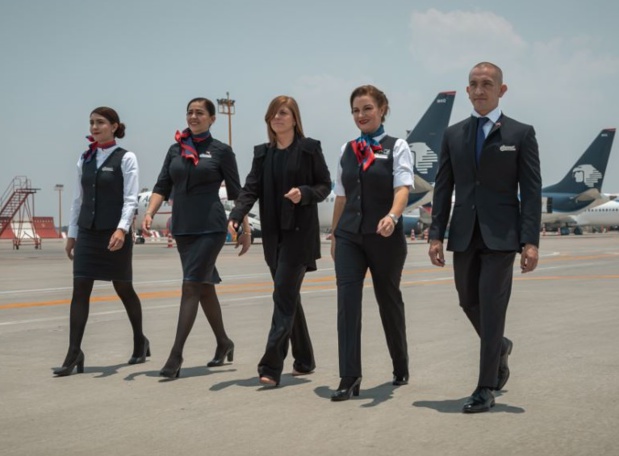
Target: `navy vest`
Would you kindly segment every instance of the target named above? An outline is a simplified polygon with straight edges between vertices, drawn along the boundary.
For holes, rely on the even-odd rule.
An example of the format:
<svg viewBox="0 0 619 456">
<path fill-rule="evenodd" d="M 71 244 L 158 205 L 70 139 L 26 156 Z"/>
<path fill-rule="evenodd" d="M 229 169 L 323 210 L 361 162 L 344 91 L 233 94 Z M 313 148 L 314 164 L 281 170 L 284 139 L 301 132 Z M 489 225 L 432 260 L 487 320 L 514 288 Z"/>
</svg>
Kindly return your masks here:
<svg viewBox="0 0 619 456">
<path fill-rule="evenodd" d="M 393 152 L 397 138 L 386 136 L 380 141 L 383 150 L 375 153 L 375 160 L 367 171 L 362 171 L 361 166 L 358 162 L 350 142 L 347 145 L 341 159 L 342 174 L 341 178 L 346 194 L 346 202 L 341 216 L 338 223 L 337 229 L 353 233 L 369 234 L 375 233 L 379 221 L 388 214 L 393 204 L 394 197 L 393 176 Z M 402 230 L 402 224 L 400 219 L 396 228 Z"/>
<path fill-rule="evenodd" d="M 81 179 L 82 191 L 82 203 L 78 220 L 78 227 L 95 230 L 107 230 L 117 228 L 122 215 L 122 209 L 124 201 L 124 181 L 121 163 L 127 150 L 117 147 L 97 170 L 96 155 L 88 162 L 82 164 L 82 175 Z"/>
</svg>

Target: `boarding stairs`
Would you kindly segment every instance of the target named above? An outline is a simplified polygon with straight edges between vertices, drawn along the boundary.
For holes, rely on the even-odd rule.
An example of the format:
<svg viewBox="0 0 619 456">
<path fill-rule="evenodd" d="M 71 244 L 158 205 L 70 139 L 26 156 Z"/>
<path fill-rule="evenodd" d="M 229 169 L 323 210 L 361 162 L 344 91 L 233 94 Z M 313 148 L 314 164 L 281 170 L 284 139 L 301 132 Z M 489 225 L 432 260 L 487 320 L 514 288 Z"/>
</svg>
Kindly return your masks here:
<svg viewBox="0 0 619 456">
<path fill-rule="evenodd" d="M 24 176 L 15 176 L 0 199 L 0 236 L 13 225 L 13 242 L 14 248 L 18 249 L 20 244 L 24 241 L 33 241 L 36 249 L 40 247 L 40 238 L 34 231 L 34 223 L 30 206 L 30 201 L 34 196 L 38 189 L 32 187 L 29 179 Z"/>
</svg>

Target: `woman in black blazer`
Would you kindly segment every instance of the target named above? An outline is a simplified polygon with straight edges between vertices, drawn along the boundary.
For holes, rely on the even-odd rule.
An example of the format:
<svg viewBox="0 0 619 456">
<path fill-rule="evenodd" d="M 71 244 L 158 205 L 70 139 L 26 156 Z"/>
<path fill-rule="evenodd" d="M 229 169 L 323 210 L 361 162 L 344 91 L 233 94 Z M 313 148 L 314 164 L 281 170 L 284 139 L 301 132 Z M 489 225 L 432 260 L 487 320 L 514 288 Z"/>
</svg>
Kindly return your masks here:
<svg viewBox="0 0 619 456">
<path fill-rule="evenodd" d="M 234 345 L 227 335 L 224 326 L 220 304 L 214 286 L 221 281 L 215 265 L 217 257 L 225 242 L 227 218 L 219 196 L 220 185 L 225 182 L 228 198 L 234 200 L 240 188 L 240 182 L 235 155 L 229 145 L 224 144 L 211 136 L 210 129 L 215 120 L 215 105 L 207 98 L 195 98 L 188 103 L 186 112 L 187 128 L 175 136 L 176 142 L 170 147 L 153 191 L 143 222 L 143 229 L 149 231 L 154 216 L 164 200 L 174 194 L 171 231 L 175 238 L 183 269 L 183 283 L 176 337 L 168 359 L 160 373 L 162 377 L 175 378 L 179 376 L 183 359 L 182 355 L 185 342 L 193 326 L 200 303 L 216 337 L 217 347 L 213 360 L 207 363 L 207 367 L 222 366 L 225 359 L 233 361 Z M 249 247 L 250 239 L 243 239 L 244 250 Z"/>
<path fill-rule="evenodd" d="M 257 200 L 259 205 L 264 255 L 274 281 L 274 308 L 272 322 L 264 355 L 258 365 L 259 380 L 263 385 L 275 386 L 279 384 L 290 339 L 294 360 L 292 375 L 310 374 L 315 368 L 313 350 L 300 298 L 300 290 L 305 273 L 316 270 L 316 259 L 320 258 L 320 242 L 317 204 L 328 196 L 331 186 L 330 174 L 320 147 L 320 142 L 304 136 L 298 105 L 292 97 L 278 96 L 270 103 L 265 118 L 270 142 L 255 147 L 252 168 L 236 201 L 236 205 L 229 217 L 228 231 L 234 235 L 241 222 Z"/>
</svg>

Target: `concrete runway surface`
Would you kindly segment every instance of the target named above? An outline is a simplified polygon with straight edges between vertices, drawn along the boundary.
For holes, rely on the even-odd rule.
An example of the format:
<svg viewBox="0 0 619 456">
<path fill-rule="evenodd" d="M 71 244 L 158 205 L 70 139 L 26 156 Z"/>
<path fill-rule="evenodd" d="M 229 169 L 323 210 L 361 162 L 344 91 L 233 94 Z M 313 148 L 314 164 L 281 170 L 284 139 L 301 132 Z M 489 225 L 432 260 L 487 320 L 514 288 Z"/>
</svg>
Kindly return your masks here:
<svg viewBox="0 0 619 456">
<path fill-rule="evenodd" d="M 264 348 L 272 314 L 271 283 L 259 243 L 240 259 L 232 246 L 224 247 L 217 264 L 224 282 L 217 287 L 228 334 L 236 344 L 234 361 L 216 369 L 205 367 L 215 352 L 215 340 L 201 310 L 186 346 L 180 379 L 169 381 L 157 376 L 166 360 L 174 337 L 179 306 L 180 264 L 176 250 L 158 242 L 134 247 L 134 284 L 142 300 L 145 332 L 151 343 L 152 355 L 145 364 L 127 366 L 132 349 L 131 329 L 126 315 L 109 282 L 96 282 L 83 347 L 85 357 L 85 373 L 53 379 L 52 368 L 62 364 L 68 344 L 68 320 L 72 278 L 61 240 L 44 240 L 41 251 L 26 245 L 14 251 L 10 242 L 0 241 L 0 455 L 288 455 L 619 455 L 619 234 L 612 233 L 562 237 L 542 237 L 540 266 L 533 274 L 516 274 L 505 334 L 515 342 L 510 360 L 511 378 L 490 413 L 467 415 L 460 413 L 463 402 L 476 386 L 479 342 L 457 302 L 449 256 L 444 270 L 430 266 L 426 243 L 411 242 L 402 282 L 405 303 L 412 379 L 408 386 L 391 386 L 391 365 L 370 281 L 366 280 L 363 328 L 363 378 L 360 397 L 337 404 L 328 400 L 338 381 L 335 278 L 327 242 L 317 272 L 307 274 L 302 297 L 317 361 L 315 374 L 292 378 L 290 353 L 280 387 L 264 388 L 257 383 L 256 365 Z"/>
</svg>

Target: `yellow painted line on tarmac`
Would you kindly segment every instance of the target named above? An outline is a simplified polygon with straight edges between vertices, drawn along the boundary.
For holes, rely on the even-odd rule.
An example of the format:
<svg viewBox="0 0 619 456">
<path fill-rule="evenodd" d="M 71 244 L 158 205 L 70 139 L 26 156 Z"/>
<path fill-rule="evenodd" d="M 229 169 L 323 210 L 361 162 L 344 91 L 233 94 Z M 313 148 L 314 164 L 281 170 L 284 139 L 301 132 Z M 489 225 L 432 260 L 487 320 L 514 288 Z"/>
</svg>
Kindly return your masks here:
<svg viewBox="0 0 619 456">
<path fill-rule="evenodd" d="M 248 293 L 272 293 L 272 281 L 263 282 L 247 283 L 232 285 L 227 284 L 217 285 L 217 294 Z M 618 279 L 619 275 L 600 275 L 540 276 L 527 275 L 529 276 L 514 276 L 514 280 L 520 281 L 525 280 L 597 280 Z M 335 289 L 335 275 L 330 275 L 316 278 L 308 277 L 304 280 L 303 290 L 322 291 Z M 0 305 L 0 310 L 9 309 L 53 306 L 70 304 L 70 299 L 9 303 Z M 144 292 L 138 294 L 141 300 L 173 298 L 180 298 L 180 289 Z M 606 254 L 598 255 L 574 256 L 560 256 L 550 259 L 544 259 L 542 263 L 561 261 L 577 261 L 608 258 L 617 258 L 618 255 Z M 402 281 L 401 286 L 420 285 L 430 285 L 451 283 L 454 279 L 451 277 L 445 278 L 422 280 Z M 434 267 L 420 269 L 404 269 L 402 276 L 406 276 L 423 273 L 438 272 L 442 269 Z M 115 295 L 95 296 L 91 297 L 91 302 L 104 302 L 115 301 L 119 298 Z M 453 268 L 448 266 L 442 271 L 449 271 Z"/>
</svg>

